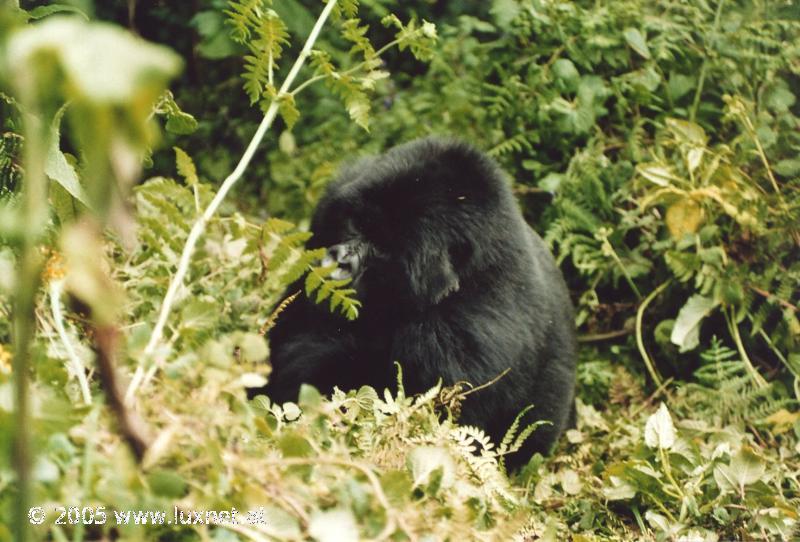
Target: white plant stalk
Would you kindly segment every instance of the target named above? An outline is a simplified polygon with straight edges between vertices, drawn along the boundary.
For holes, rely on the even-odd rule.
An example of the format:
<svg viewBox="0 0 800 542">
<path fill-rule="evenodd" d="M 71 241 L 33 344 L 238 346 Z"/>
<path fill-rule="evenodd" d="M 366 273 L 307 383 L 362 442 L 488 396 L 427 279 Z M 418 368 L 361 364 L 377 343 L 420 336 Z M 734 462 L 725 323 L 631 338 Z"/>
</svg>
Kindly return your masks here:
<svg viewBox="0 0 800 542">
<path fill-rule="evenodd" d="M 79 384 L 83 400 L 86 405 L 90 405 L 92 400 L 88 382 L 85 372 L 85 367 L 83 363 L 75 350 L 64 325 L 60 299 L 63 288 L 63 281 L 59 280 L 53 280 L 50 285 L 50 297 L 52 314 L 57 332 L 67 355 L 69 371 L 75 375 Z"/>
<path fill-rule="evenodd" d="M 178 291 L 182 286 L 197 242 L 204 232 L 206 226 L 234 184 L 241 178 L 267 131 L 271 126 L 278 112 L 278 98 L 287 94 L 300 70 L 308 57 L 325 23 L 336 4 L 336 0 L 329 0 L 316 22 L 293 66 L 280 88 L 277 95 L 268 108 L 258 128 L 233 172 L 225 179 L 216 195 L 192 228 L 187 239 L 175 274 L 171 281 L 161 306 L 158 319 L 143 353 L 145 361 L 151 359 L 161 341 L 165 327 Z M 130 403 L 141 385 L 148 383 L 160 366 L 163 360 L 155 360 L 146 373 L 143 365 L 139 364 L 127 389 L 125 400 Z"/>
</svg>

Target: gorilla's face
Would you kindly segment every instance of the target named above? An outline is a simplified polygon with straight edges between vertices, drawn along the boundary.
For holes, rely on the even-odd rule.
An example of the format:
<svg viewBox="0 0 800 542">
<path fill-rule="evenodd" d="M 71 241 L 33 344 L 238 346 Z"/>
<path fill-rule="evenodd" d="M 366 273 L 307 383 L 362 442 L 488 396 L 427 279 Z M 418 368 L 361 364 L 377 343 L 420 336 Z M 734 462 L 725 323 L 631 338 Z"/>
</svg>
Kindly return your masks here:
<svg viewBox="0 0 800 542">
<path fill-rule="evenodd" d="M 328 249 L 323 265 L 338 264 L 333 279 L 351 278 L 366 312 L 423 310 L 439 303 L 458 292 L 470 275 L 485 266 L 496 241 L 491 227 L 485 223 L 487 217 L 495 216 L 500 190 L 485 179 L 497 177 L 486 175 L 480 168 L 491 166 L 478 161 L 466 164 L 448 159 L 448 152 L 428 153 L 436 159 L 420 160 L 418 154 L 410 157 L 403 147 L 399 147 L 385 155 L 360 162 L 344 172 L 338 180 L 331 184 L 317 208 L 312 223 L 312 246 Z"/>
</svg>

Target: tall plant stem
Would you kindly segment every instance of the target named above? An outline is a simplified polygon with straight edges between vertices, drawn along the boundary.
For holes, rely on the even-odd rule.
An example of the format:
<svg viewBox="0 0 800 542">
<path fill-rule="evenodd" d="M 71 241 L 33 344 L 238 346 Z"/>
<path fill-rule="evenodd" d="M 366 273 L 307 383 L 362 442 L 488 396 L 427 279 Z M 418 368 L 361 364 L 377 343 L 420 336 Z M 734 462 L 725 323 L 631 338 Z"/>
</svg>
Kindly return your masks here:
<svg viewBox="0 0 800 542">
<path fill-rule="evenodd" d="M 14 346 L 13 369 L 15 409 L 14 414 L 13 463 L 17 479 L 17 493 L 14 503 L 16 521 L 12 523 L 16 540 L 24 542 L 29 539 L 27 515 L 31 492 L 31 427 L 28 374 L 31 360 L 31 345 L 35 330 L 35 300 L 40 281 L 41 257 L 36 245 L 42 232 L 47 214 L 47 181 L 43 168 L 48 130 L 40 118 L 25 114 L 25 173 L 23 189 L 23 200 L 19 220 L 22 229 L 20 240 L 20 257 L 16 275 L 16 285 L 13 297 L 13 326 Z"/>
<path fill-rule="evenodd" d="M 709 53 L 716 41 L 722 11 L 725 0 L 719 0 L 711 33 L 709 37 L 707 50 L 701 68 L 697 86 L 690 111 L 689 120 L 694 122 L 699 104 L 703 88 L 707 70 Z"/>
<path fill-rule="evenodd" d="M 270 128 L 277 114 L 279 106 L 279 98 L 287 93 L 310 53 L 324 25 L 336 4 L 336 0 L 329 0 L 316 22 L 304 46 L 279 90 L 277 98 L 273 100 L 266 112 L 258 128 L 233 172 L 225 179 L 216 195 L 192 228 L 183 249 L 176 272 L 172 279 L 162 303 L 158 319 L 144 351 L 144 360 L 151 359 L 162 338 L 165 327 L 177 294 L 182 285 L 198 240 L 204 232 L 207 224 L 231 189 L 244 173 L 268 129 Z M 160 364 L 155 362 L 146 372 L 143 365 L 139 365 L 127 390 L 126 401 L 131 402 L 139 386 L 151 379 Z"/>
<path fill-rule="evenodd" d="M 733 308 L 727 310 L 723 310 L 730 331 L 742 360 L 746 367 L 748 372 L 754 383 L 759 388 L 765 388 L 767 384 L 766 380 L 760 375 L 750 359 L 744 346 L 738 327 Z"/>
<path fill-rule="evenodd" d="M 655 384 L 660 387 L 663 381 L 656 369 L 654 364 L 649 355 L 644 344 L 643 335 L 643 318 L 644 312 L 648 305 L 670 284 L 671 280 L 667 280 L 650 293 L 643 301 L 640 305 L 636 315 L 636 338 L 637 346 L 648 371 Z"/>
</svg>

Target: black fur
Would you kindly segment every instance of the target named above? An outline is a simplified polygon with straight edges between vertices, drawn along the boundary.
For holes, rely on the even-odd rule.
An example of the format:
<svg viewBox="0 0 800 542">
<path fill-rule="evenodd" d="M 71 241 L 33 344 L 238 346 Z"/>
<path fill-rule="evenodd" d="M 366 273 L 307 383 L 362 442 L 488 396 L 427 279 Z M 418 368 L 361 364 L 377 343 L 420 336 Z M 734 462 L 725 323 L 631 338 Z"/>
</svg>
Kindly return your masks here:
<svg viewBox="0 0 800 542">
<path fill-rule="evenodd" d="M 269 385 L 250 394 L 265 393 L 277 402 L 296 400 L 300 383 L 311 383 L 326 394 L 335 386 L 348 390 L 367 384 L 379 389 L 394 386 L 396 371 L 393 361 L 401 362 L 407 393 L 427 391 L 441 378 L 446 386 L 464 380 L 476 385 L 490 381 L 509 367 L 511 371 L 496 383 L 470 396 L 465 402 L 460 422 L 483 427 L 498 441 L 519 412 L 530 404 L 536 405 L 525 420 L 546 419 L 553 423 L 536 430 L 516 464 L 535 451 L 546 453 L 565 428 L 573 405 L 576 350 L 572 307 L 564 281 L 545 245 L 524 221 L 502 172 L 492 160 L 464 143 L 425 138 L 393 149 L 384 155 L 364 160 L 346 169 L 328 188 L 313 217 L 311 247 L 327 247 L 350 243 L 332 255 L 359 253 L 353 261 L 354 285 L 363 304 L 360 317 L 352 323 L 301 296 L 286 309 L 269 335 L 273 372 Z"/>
</svg>

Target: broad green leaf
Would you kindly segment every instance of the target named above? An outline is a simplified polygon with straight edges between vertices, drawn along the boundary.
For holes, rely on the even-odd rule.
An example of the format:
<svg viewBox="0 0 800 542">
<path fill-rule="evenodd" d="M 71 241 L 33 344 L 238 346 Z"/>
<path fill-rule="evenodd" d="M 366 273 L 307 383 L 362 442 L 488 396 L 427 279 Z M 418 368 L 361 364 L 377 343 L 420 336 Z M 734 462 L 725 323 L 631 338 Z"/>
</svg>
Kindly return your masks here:
<svg viewBox="0 0 800 542">
<path fill-rule="evenodd" d="M 559 480 L 564 491 L 570 495 L 576 495 L 581 492 L 583 485 L 577 472 L 572 469 L 565 469 L 559 473 Z"/>
<path fill-rule="evenodd" d="M 165 127 L 168 132 L 178 135 L 185 135 L 190 134 L 196 131 L 198 127 L 198 121 L 191 115 L 182 111 L 177 112 L 169 112 L 166 114 L 167 120 Z"/>
<path fill-rule="evenodd" d="M 219 316 L 219 304 L 210 299 L 204 299 L 196 297 L 188 301 L 181 309 L 181 327 L 193 330 L 198 330 L 209 329 L 213 327 Z"/>
<path fill-rule="evenodd" d="M 81 10 L 76 6 L 61 4 L 52 4 L 54 5 L 39 6 L 28 11 L 27 14 L 30 19 L 36 20 L 41 19 L 56 13 L 73 13 L 79 15 L 88 21 L 89 17 Z"/>
<path fill-rule="evenodd" d="M 315 511 L 311 516 L 308 527 L 308 531 L 312 538 L 318 542 L 358 542 L 360 537 L 355 517 L 350 509 L 342 508 L 337 508 L 324 511 Z"/>
<path fill-rule="evenodd" d="M 705 152 L 705 147 L 694 147 L 689 150 L 687 154 L 686 159 L 687 166 L 690 172 L 694 173 L 695 170 L 701 165 L 703 156 Z"/>
<path fill-rule="evenodd" d="M 603 487 L 602 492 L 604 497 L 609 500 L 625 500 L 632 499 L 636 494 L 636 487 L 622 477 L 611 475 L 609 478 L 608 485 Z"/>
<path fill-rule="evenodd" d="M 260 388 L 266 385 L 268 381 L 264 375 L 256 373 L 248 372 L 242 374 L 239 378 L 239 383 L 245 388 Z"/>
<path fill-rule="evenodd" d="M 521 5 L 514 0 L 492 0 L 491 5 L 490 12 L 493 17 L 496 25 L 505 30 L 509 29 L 513 20 L 517 18 L 522 9 Z"/>
<path fill-rule="evenodd" d="M 674 174 L 671 168 L 670 168 L 658 163 L 645 163 L 643 164 L 639 164 L 636 169 L 641 176 L 659 186 L 667 187 L 676 182 L 680 182 L 682 180 Z"/>
<path fill-rule="evenodd" d="M 789 158 L 780 161 L 775 164 L 774 169 L 776 173 L 783 176 L 790 177 L 800 175 L 800 159 L 796 158 Z"/>
<path fill-rule="evenodd" d="M 665 219 L 667 226 L 672 237 L 676 239 L 681 239 L 684 235 L 696 233 L 703 221 L 704 215 L 702 206 L 692 198 L 682 198 L 675 202 L 667 208 Z"/>
<path fill-rule="evenodd" d="M 456 464 L 449 452 L 444 448 L 432 446 L 420 446 L 411 451 L 408 457 L 408 465 L 411 471 L 414 485 L 416 487 L 433 485 L 432 492 L 436 493 L 439 489 L 447 489 L 455 483 L 456 469 Z"/>
<path fill-rule="evenodd" d="M 695 123 L 675 118 L 667 118 L 665 123 L 679 143 L 689 145 L 693 147 L 704 147 L 707 141 L 707 137 L 703 128 L 699 125 Z"/>
<path fill-rule="evenodd" d="M 302 534 L 300 526 L 296 518 L 282 509 L 276 506 L 264 506 L 264 514 L 265 524 L 269 526 L 270 533 L 282 540 L 297 540 L 302 539 Z"/>
<path fill-rule="evenodd" d="M 292 402 L 287 402 L 282 405 L 282 409 L 284 418 L 288 421 L 293 421 L 298 419 L 302 413 L 302 411 L 296 403 Z"/>
<path fill-rule="evenodd" d="M 286 432 L 281 437 L 277 444 L 282 453 L 286 457 L 310 457 L 314 452 L 313 447 L 305 437 L 296 432 Z M 287 407 L 285 404 L 283 408 Z M 285 410 L 283 410 L 285 417 Z"/>
<path fill-rule="evenodd" d="M 674 102 L 685 95 L 695 87 L 695 78 L 693 77 L 673 72 L 670 75 L 667 85 L 667 91 Z"/>
<path fill-rule="evenodd" d="M 413 488 L 413 484 L 408 472 L 401 470 L 390 470 L 383 473 L 380 478 L 381 485 L 390 503 L 398 506 L 409 500 Z"/>
<path fill-rule="evenodd" d="M 172 498 L 180 498 L 185 495 L 188 487 L 186 480 L 176 472 L 171 470 L 156 470 L 147 475 L 147 480 L 150 488 L 155 495 Z"/>
<path fill-rule="evenodd" d="M 198 53 L 202 56 L 209 59 L 217 59 L 226 58 L 235 55 L 239 50 L 238 46 L 231 38 L 229 34 L 228 29 L 225 25 L 225 18 L 223 14 L 217 11 L 211 10 L 198 12 L 191 20 L 190 24 L 196 28 L 198 33 L 202 38 L 197 48 Z"/>
<path fill-rule="evenodd" d="M 645 432 L 644 436 L 646 445 L 652 448 L 658 448 L 668 450 L 674 445 L 676 438 L 676 431 L 669 411 L 663 401 L 658 410 L 652 415 L 648 419 L 645 426 Z"/>
<path fill-rule="evenodd" d="M 651 526 L 659 532 L 666 536 L 671 540 L 684 540 L 681 538 L 677 538 L 677 536 L 686 526 L 668 518 L 649 509 L 645 514 L 645 518 Z M 695 541 L 693 538 L 693 542 L 702 542 L 702 540 Z"/>
<path fill-rule="evenodd" d="M 255 362 L 264 360 L 267 356 L 269 351 L 266 340 L 262 335 L 254 333 L 245 333 L 238 342 L 241 352 L 242 357 L 247 361 Z"/>
<path fill-rule="evenodd" d="M 765 94 L 764 100 L 767 106 L 772 110 L 778 113 L 785 113 L 793 106 L 796 100 L 795 95 L 784 81 L 780 81 L 779 83 L 771 87 Z"/>
<path fill-rule="evenodd" d="M 15 81 L 31 80 L 25 75 L 43 54 L 48 54 L 57 59 L 66 79 L 66 87 L 72 97 L 100 103 L 130 103 L 141 97 L 141 91 L 158 89 L 171 77 L 178 73 L 182 65 L 180 57 L 166 47 L 149 43 L 113 24 L 97 22 L 88 22 L 76 17 L 52 16 L 40 23 L 28 26 L 12 35 L 8 43 L 7 52 L 8 66 Z M 26 88 L 21 88 L 22 93 L 31 90 Z"/>
<path fill-rule="evenodd" d="M 731 491 L 737 493 L 743 493 L 744 487 L 760 480 L 766 471 L 766 466 L 762 459 L 755 454 L 747 447 L 743 447 L 737 454 L 732 457 L 729 465 L 718 465 L 714 470 L 714 478 L 721 491 Z"/>
<path fill-rule="evenodd" d="M 539 188 L 543 189 L 552 194 L 556 194 L 559 188 L 566 178 L 564 174 L 552 172 L 549 173 L 537 183 Z"/>
<path fill-rule="evenodd" d="M 73 197 L 89 208 L 89 206 L 78 176 L 75 170 L 67 160 L 64 154 L 60 149 L 60 123 L 67 106 L 63 106 L 57 113 L 54 118 L 51 129 L 49 146 L 45 160 L 45 174 L 52 180 L 56 182 L 68 192 Z"/>
<path fill-rule="evenodd" d="M 553 62 L 552 71 L 556 78 L 562 81 L 566 89 L 571 90 L 575 89 L 580 79 L 580 75 L 572 60 L 561 58 Z"/>
<path fill-rule="evenodd" d="M 650 59 L 651 55 L 644 36 L 637 28 L 628 28 L 624 30 L 623 35 L 628 45 L 641 56 L 646 59 Z"/>
<path fill-rule="evenodd" d="M 699 343 L 699 331 L 702 320 L 717 306 L 717 302 L 710 298 L 697 294 L 689 298 L 679 312 L 674 325 L 670 338 L 671 342 L 679 347 L 681 352 L 685 352 L 694 349 Z"/>
</svg>

